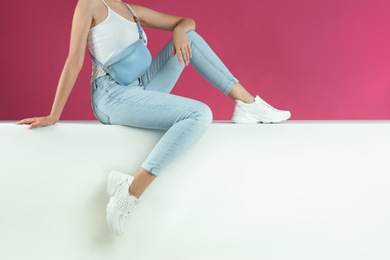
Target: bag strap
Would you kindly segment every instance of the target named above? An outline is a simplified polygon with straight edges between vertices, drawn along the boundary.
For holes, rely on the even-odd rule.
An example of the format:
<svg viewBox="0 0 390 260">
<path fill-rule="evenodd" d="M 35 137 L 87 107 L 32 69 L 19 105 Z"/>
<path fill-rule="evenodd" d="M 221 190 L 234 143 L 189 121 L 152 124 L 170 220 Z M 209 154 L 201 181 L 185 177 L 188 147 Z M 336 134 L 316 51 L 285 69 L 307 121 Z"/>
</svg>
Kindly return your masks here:
<svg viewBox="0 0 390 260">
<path fill-rule="evenodd" d="M 103 65 L 104 64 L 102 64 L 92 55 L 90 51 L 89 52 L 89 53 L 93 61 L 100 67 L 105 71 L 105 69 Z"/>
<path fill-rule="evenodd" d="M 135 21 L 137 25 L 139 33 L 140 39 L 143 39 L 146 44 L 146 41 L 143 36 L 143 30 L 136 15 L 134 14 L 132 10 L 128 5 L 128 4 L 125 3 L 126 6 L 132 14 Z"/>
<path fill-rule="evenodd" d="M 126 6 L 133 16 L 134 19 L 137 25 L 140 39 L 143 39 L 144 41 L 145 44 L 146 42 L 146 41 L 143 36 L 143 31 L 141 26 L 137 17 L 128 5 L 125 3 Z M 105 71 L 103 64 L 101 63 L 94 57 L 93 56 L 89 50 L 89 53 L 93 61 L 100 67 Z"/>
</svg>

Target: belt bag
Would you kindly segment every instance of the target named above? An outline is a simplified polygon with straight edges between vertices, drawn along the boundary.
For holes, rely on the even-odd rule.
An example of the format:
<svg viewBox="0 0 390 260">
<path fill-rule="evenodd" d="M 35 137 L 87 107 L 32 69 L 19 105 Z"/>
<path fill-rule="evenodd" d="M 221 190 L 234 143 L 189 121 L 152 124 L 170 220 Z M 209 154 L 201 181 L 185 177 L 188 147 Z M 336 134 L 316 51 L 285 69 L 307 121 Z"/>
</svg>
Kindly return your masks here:
<svg viewBox="0 0 390 260">
<path fill-rule="evenodd" d="M 133 16 L 138 28 L 140 39 L 135 42 L 128 47 L 117 56 L 106 66 L 103 65 L 90 54 L 93 61 L 106 72 L 106 75 L 110 75 L 115 81 L 124 86 L 128 85 L 144 74 L 151 64 L 152 59 L 149 49 L 145 46 L 146 41 L 143 37 L 143 31 L 138 19 L 132 11 L 126 4 L 127 8 L 129 9 Z"/>
</svg>

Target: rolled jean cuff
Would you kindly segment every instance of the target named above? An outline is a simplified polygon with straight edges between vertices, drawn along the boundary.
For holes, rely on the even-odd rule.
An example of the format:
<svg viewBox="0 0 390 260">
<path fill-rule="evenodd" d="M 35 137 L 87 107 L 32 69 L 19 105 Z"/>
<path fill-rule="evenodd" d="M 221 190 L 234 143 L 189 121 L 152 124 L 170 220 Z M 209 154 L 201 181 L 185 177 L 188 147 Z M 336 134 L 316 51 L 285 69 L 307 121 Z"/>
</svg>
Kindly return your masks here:
<svg viewBox="0 0 390 260">
<path fill-rule="evenodd" d="M 235 78 L 233 78 L 233 80 L 232 78 L 224 89 L 223 93 L 224 93 L 227 97 L 229 93 L 235 84 L 239 82 L 239 80 Z"/>
<path fill-rule="evenodd" d="M 159 176 L 161 173 L 162 172 L 155 167 L 151 166 L 144 162 L 141 166 L 143 168 L 151 173 L 156 176 Z"/>
</svg>

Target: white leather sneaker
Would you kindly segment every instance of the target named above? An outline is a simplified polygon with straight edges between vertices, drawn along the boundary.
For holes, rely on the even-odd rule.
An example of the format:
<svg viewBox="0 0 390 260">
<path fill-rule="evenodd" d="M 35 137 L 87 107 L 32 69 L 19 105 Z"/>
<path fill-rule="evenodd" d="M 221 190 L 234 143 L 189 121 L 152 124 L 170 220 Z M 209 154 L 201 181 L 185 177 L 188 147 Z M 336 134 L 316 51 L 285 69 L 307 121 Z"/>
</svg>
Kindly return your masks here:
<svg viewBox="0 0 390 260">
<path fill-rule="evenodd" d="M 239 100 L 235 100 L 236 103 L 231 121 L 235 123 L 250 124 L 255 124 L 259 122 L 264 123 L 275 123 L 285 121 L 291 117 L 291 113 L 288 111 L 279 110 L 274 108 L 262 99 L 257 95 L 254 102 L 249 104 Z"/>
<path fill-rule="evenodd" d="M 141 199 L 137 198 L 134 196 L 130 195 L 128 191 L 129 187 L 132 182 L 134 177 L 122 173 L 115 170 L 110 172 L 108 179 L 108 186 L 107 190 L 110 200 L 107 206 L 107 222 L 111 231 L 116 235 L 123 235 L 124 231 L 124 225 L 126 220 L 128 216 L 133 210 L 136 205 L 141 202 Z"/>
</svg>

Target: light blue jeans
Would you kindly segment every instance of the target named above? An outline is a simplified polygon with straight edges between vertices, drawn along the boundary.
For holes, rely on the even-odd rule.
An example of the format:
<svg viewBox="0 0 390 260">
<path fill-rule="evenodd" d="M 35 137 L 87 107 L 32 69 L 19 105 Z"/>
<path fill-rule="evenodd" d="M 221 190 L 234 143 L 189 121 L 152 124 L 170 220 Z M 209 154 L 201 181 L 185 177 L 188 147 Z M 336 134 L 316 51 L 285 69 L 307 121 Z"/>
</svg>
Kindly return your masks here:
<svg viewBox="0 0 390 260">
<path fill-rule="evenodd" d="M 165 167 L 203 135 L 212 122 L 212 111 L 207 105 L 199 101 L 171 94 L 170 93 L 185 67 L 185 63 L 180 64 L 177 55 L 171 57 L 173 50 L 173 37 L 168 42 L 152 61 L 151 65 L 144 74 L 129 85 L 125 86 L 119 84 L 107 75 L 95 79 L 92 84 L 91 95 L 91 101 L 94 114 L 99 121 L 104 124 L 121 125 L 144 128 L 167 130 L 143 163 L 141 167 L 159 177 Z M 186 33 L 190 44 L 192 55 L 189 63 L 208 81 L 227 95 L 235 83 L 239 82 L 229 71 L 200 35 L 193 30 Z"/>
</svg>

